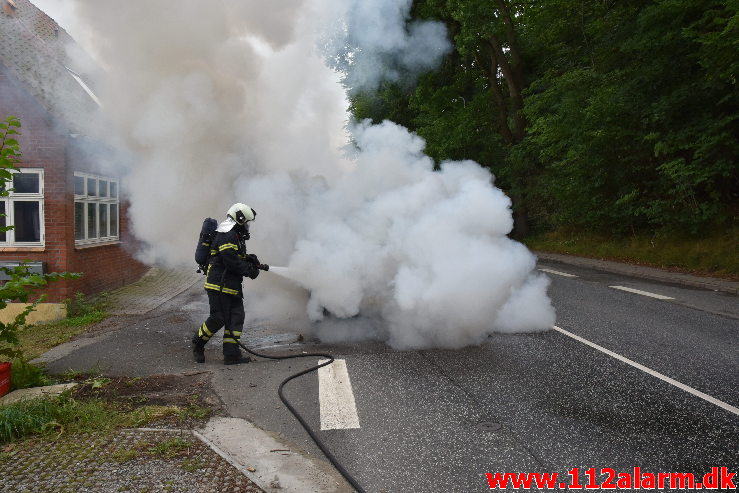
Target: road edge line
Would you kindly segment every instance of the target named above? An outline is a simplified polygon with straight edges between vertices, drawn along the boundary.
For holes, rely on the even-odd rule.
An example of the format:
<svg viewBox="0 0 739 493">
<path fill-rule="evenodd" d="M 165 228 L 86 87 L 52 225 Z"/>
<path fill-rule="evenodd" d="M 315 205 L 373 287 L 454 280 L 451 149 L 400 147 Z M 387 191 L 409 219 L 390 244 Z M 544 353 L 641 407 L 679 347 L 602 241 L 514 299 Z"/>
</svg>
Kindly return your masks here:
<svg viewBox="0 0 739 493">
<path fill-rule="evenodd" d="M 603 347 L 568 331 L 556 326 L 552 326 L 553 329 L 565 335 L 602 352 L 614 358 L 640 370 L 648 374 L 674 386 L 736 415 L 739 415 L 739 409 L 711 396 L 660 373 Z"/>
</svg>

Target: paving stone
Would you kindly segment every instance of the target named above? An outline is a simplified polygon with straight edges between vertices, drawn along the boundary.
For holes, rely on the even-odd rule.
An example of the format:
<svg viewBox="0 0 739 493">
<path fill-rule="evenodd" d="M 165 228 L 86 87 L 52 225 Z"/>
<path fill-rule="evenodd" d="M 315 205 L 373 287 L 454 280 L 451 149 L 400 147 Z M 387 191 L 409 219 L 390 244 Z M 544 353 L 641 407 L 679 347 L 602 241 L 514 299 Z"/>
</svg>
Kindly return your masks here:
<svg viewBox="0 0 739 493">
<path fill-rule="evenodd" d="M 107 299 L 108 312 L 114 315 L 139 315 L 144 314 L 160 306 L 187 289 L 197 282 L 202 282 L 203 276 L 190 269 L 174 269 L 152 268 L 138 281 L 110 293 Z"/>
<path fill-rule="evenodd" d="M 128 429 L 109 434 L 84 435 L 78 440 L 64 438 L 51 442 L 47 440 L 26 440 L 0 450 L 0 492 L 62 492 L 67 491 L 80 493 L 157 492 L 199 493 L 216 492 L 263 493 L 244 473 L 229 463 L 188 430 L 161 430 Z"/>
</svg>

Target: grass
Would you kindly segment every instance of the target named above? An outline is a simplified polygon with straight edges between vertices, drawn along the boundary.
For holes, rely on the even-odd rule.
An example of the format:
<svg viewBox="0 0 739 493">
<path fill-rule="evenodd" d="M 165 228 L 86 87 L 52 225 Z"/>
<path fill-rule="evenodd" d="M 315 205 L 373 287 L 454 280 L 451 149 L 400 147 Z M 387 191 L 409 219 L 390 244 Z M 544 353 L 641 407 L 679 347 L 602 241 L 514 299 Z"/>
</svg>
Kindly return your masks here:
<svg viewBox="0 0 739 493">
<path fill-rule="evenodd" d="M 60 380 L 65 382 L 72 381 L 79 381 L 92 379 L 100 376 L 103 372 L 102 367 L 98 364 L 91 368 L 84 370 L 74 370 L 70 369 L 58 375 Z"/>
<path fill-rule="evenodd" d="M 105 431 L 121 425 L 124 420 L 120 413 L 106 402 L 92 400 L 84 402 L 75 400 L 66 395 L 55 398 L 47 398 L 27 400 L 0 407 L 0 443 L 9 442 L 24 436 L 35 434 L 44 435 L 59 434 L 73 432 Z"/>
<path fill-rule="evenodd" d="M 67 318 L 55 322 L 25 326 L 18 329 L 17 333 L 24 360 L 31 360 L 43 354 L 54 347 L 69 341 L 88 330 L 93 325 L 109 317 L 105 310 L 107 296 L 104 292 L 95 299 L 91 299 L 79 292 L 72 298 L 64 302 L 67 313 Z M 4 361 L 1 356 L 0 361 Z"/>
<path fill-rule="evenodd" d="M 18 334 L 21 346 L 27 359 L 33 359 L 43 354 L 52 348 L 56 346 L 69 341 L 88 330 L 90 326 L 103 320 L 108 316 L 105 312 L 96 310 L 81 316 L 63 319 L 59 321 L 50 323 L 26 326 L 19 329 Z"/>
<path fill-rule="evenodd" d="M 559 253 L 627 262 L 702 275 L 706 275 L 734 280 L 739 280 L 739 256 L 736 249 L 739 244 L 739 228 L 696 240 L 676 235 L 634 236 L 626 238 L 614 238 L 583 232 L 573 232 L 559 231 L 530 237 L 523 242 L 533 250 L 554 253 Z"/>
<path fill-rule="evenodd" d="M 173 438 L 155 445 L 149 449 L 150 453 L 167 458 L 172 458 L 179 455 L 193 446 L 193 442 L 182 438 Z"/>
<path fill-rule="evenodd" d="M 138 457 L 140 453 L 136 450 L 130 449 L 119 449 L 111 454 L 111 459 L 116 462 L 122 463 L 130 461 Z"/>
<path fill-rule="evenodd" d="M 206 462 L 201 459 L 186 459 L 181 465 L 182 469 L 188 472 L 193 473 L 200 469 L 205 469 L 208 465 Z"/>
<path fill-rule="evenodd" d="M 9 442 L 32 435 L 48 436 L 58 436 L 68 434 L 93 433 L 106 433 L 122 427 L 141 427 L 157 420 L 171 416 L 180 416 L 184 411 L 176 406 L 147 406 L 131 409 L 120 403 L 95 399 L 78 400 L 71 397 L 67 392 L 60 396 L 21 401 L 5 406 L 0 406 L 0 444 Z"/>
</svg>

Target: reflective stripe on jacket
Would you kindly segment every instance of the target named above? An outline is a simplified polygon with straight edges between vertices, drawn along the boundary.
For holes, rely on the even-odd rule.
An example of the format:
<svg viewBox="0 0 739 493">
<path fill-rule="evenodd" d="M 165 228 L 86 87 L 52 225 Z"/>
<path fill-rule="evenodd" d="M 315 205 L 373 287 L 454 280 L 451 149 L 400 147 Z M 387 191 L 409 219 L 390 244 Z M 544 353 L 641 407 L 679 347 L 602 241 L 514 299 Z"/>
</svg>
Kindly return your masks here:
<svg viewBox="0 0 739 493">
<path fill-rule="evenodd" d="M 211 246 L 211 259 L 208 268 L 204 288 L 210 290 L 217 291 L 236 296 L 243 296 L 242 289 L 242 283 L 243 277 L 256 278 L 259 272 L 256 264 L 247 258 L 244 238 L 234 228 L 227 232 L 217 232 Z"/>
</svg>

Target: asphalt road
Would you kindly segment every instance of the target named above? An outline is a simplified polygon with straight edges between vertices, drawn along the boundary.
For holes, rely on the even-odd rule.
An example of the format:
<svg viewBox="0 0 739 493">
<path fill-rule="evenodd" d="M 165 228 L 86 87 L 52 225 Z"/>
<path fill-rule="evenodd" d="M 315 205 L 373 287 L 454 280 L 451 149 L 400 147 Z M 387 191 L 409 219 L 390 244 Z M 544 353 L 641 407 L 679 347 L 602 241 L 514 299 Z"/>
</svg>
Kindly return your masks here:
<svg viewBox="0 0 739 493">
<path fill-rule="evenodd" d="M 378 342 L 333 346 L 309 343 L 287 344 L 295 339 L 266 324 L 251 330 L 245 340 L 253 346 L 272 346 L 274 352 L 328 351 L 346 362 L 360 428 L 319 431 L 320 436 L 367 492 L 473 492 L 490 490 L 485 473 L 508 472 L 557 472 L 568 481 L 567 470 L 594 467 L 630 472 L 636 465 L 649 472 L 692 472 L 702 476 L 713 466 L 726 466 L 734 472 L 739 468 L 739 415 L 558 331 L 518 335 L 494 335 L 482 346 L 453 351 L 393 351 Z M 567 277 L 551 273 L 550 294 L 558 314 L 556 326 L 734 408 L 739 407 L 739 297 L 640 280 L 547 262 L 539 267 L 579 276 Z M 276 396 L 276 388 L 283 378 L 317 360 L 264 361 L 235 367 L 222 367 L 218 346 L 208 347 L 206 365 L 191 364 L 187 342 L 194 327 L 206 317 L 208 301 L 196 286 L 144 318 L 119 321 L 125 326 L 50 364 L 52 370 L 100 365 L 110 373 L 133 375 L 206 369 L 213 372 L 213 384 L 231 415 L 248 419 L 309 454 L 321 455 Z M 286 394 L 316 430 L 320 430 L 318 377 L 313 373 L 289 384 Z M 609 287 L 621 286 L 675 298 L 667 301 Z"/>
</svg>

